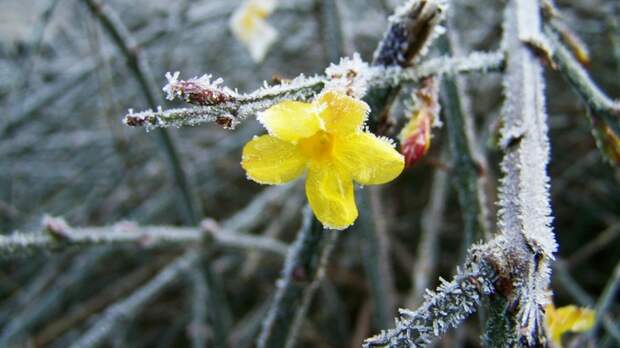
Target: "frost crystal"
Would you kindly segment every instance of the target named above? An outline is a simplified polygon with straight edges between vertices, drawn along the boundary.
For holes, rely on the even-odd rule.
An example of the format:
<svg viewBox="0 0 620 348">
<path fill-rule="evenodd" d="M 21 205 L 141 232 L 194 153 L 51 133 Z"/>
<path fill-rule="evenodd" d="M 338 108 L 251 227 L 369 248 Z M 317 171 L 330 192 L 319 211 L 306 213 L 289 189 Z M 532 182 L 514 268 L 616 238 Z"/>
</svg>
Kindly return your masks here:
<svg viewBox="0 0 620 348">
<path fill-rule="evenodd" d="M 370 75 L 369 65 L 363 61 L 358 53 L 355 53 L 352 58 L 342 58 L 338 64 L 332 64 L 324 71 L 328 79 L 325 88 L 328 90 L 333 90 L 357 98 L 362 98 L 366 93 L 368 89 L 368 82 Z"/>
<path fill-rule="evenodd" d="M 474 311 L 480 302 L 483 295 L 488 295 L 493 292 L 493 283 L 496 277 L 493 268 L 484 259 L 484 248 L 475 246 L 471 249 L 470 256 L 463 271 L 457 269 L 457 274 L 452 281 L 440 280 L 440 285 L 436 291 L 427 290 L 423 304 L 415 311 L 404 309 L 399 310 L 400 317 L 396 321 L 396 327 L 364 341 L 364 348 L 379 347 L 423 347 L 429 344 L 433 338 L 445 333 L 450 327 L 455 327 Z"/>
<path fill-rule="evenodd" d="M 538 2 L 534 0 L 511 1 L 505 12 L 504 45 L 507 50 L 506 76 L 503 82 L 505 99 L 503 114 L 502 143 L 505 153 L 501 166 L 504 176 L 501 181 L 500 194 L 499 226 L 503 240 L 499 242 L 507 255 L 508 268 L 517 272 L 513 278 L 516 291 L 512 296 L 518 310 L 519 334 L 528 345 L 536 345 L 545 339 L 542 320 L 542 310 L 547 302 L 550 273 L 550 263 L 557 246 L 551 226 L 551 213 L 549 189 L 549 180 L 546 169 L 549 159 L 549 144 L 543 85 L 542 67 L 522 39 L 539 37 L 540 23 Z"/>
<path fill-rule="evenodd" d="M 168 82 L 162 89 L 166 94 L 167 100 L 172 100 L 179 98 L 189 103 L 200 105 L 214 105 L 233 100 L 237 97 L 237 93 L 226 87 L 221 86 L 223 79 L 221 78 L 212 81 L 212 76 L 206 74 L 200 77 L 195 77 L 188 80 L 179 80 L 178 78 L 180 73 L 178 71 L 173 74 L 167 72 L 165 76 Z"/>
</svg>

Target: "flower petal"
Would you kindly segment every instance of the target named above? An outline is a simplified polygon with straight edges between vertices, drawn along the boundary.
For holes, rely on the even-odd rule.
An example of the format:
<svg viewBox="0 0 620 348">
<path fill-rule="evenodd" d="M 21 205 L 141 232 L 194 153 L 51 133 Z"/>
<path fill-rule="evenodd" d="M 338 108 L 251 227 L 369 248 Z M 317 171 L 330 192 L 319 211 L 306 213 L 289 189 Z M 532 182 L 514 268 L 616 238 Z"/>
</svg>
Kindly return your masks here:
<svg viewBox="0 0 620 348">
<path fill-rule="evenodd" d="M 362 101 L 337 92 L 329 91 L 320 95 L 315 102 L 324 107 L 319 115 L 324 122 L 326 131 L 330 133 L 339 134 L 348 134 L 361 129 L 366 119 L 370 109 L 368 105 Z"/>
<path fill-rule="evenodd" d="M 334 162 L 326 163 L 322 161 L 321 165 L 317 164 L 310 166 L 306 182 L 306 193 L 310 206 L 318 220 L 327 228 L 336 229 L 340 230 L 352 225 L 358 215 L 357 207 L 355 203 L 353 185 L 351 177 L 347 173 L 345 169 L 340 167 Z"/>
<path fill-rule="evenodd" d="M 268 184 L 281 184 L 292 180 L 302 175 L 306 166 L 307 160 L 299 151 L 296 145 L 292 144 L 269 135 L 265 135 L 255 138 L 246 144 L 243 149 L 242 160 L 241 165 L 246 171 L 249 178 L 259 183 Z"/>
<path fill-rule="evenodd" d="M 279 103 L 258 114 L 258 119 L 268 131 L 273 136 L 286 141 L 295 142 L 301 138 L 306 138 L 315 134 L 320 128 L 320 121 L 317 108 L 313 104 L 287 100 Z"/>
<path fill-rule="evenodd" d="M 379 138 L 372 134 L 367 132 L 363 132 L 350 135 L 339 140 L 334 149 L 335 156 L 350 173 L 355 181 L 364 185 L 382 184 L 390 181 L 397 177 L 402 171 L 404 167 L 404 158 L 386 138 Z"/>
</svg>

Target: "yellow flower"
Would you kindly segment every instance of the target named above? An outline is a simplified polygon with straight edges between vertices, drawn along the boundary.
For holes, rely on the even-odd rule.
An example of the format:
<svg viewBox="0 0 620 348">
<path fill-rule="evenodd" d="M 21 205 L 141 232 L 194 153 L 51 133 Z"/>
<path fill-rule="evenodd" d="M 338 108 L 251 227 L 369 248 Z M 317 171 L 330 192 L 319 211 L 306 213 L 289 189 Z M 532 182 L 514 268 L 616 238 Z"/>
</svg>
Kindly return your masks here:
<svg viewBox="0 0 620 348">
<path fill-rule="evenodd" d="M 298 178 L 307 171 L 306 186 L 306 194 L 311 208 L 318 219 L 326 228 L 343 229 L 351 225 L 358 215 L 354 197 L 353 181 L 363 185 L 383 184 L 392 180 L 400 174 L 404 167 L 403 156 L 396 151 L 392 143 L 387 138 L 381 138 L 362 130 L 369 108 L 366 103 L 343 94 L 330 91 L 322 94 L 312 103 L 285 101 L 273 106 L 257 116 L 270 134 L 256 137 L 245 145 L 241 164 L 250 179 L 262 184 L 282 184 Z"/>
<path fill-rule="evenodd" d="M 254 61 L 259 62 L 263 60 L 270 46 L 274 43 L 277 38 L 277 31 L 265 21 L 277 6 L 277 0 L 246 0 L 234 13 L 231 18 L 230 25 L 232 31 L 236 38 L 245 45 Z"/>
<path fill-rule="evenodd" d="M 579 308 L 573 305 L 556 308 L 552 303 L 546 306 L 545 317 L 545 321 L 548 331 L 551 336 L 551 339 L 557 347 L 562 347 L 562 343 L 561 339 L 563 334 L 567 332 L 571 332 L 578 333 L 588 331 L 593 325 L 595 321 L 595 311 L 587 308 Z"/>
</svg>

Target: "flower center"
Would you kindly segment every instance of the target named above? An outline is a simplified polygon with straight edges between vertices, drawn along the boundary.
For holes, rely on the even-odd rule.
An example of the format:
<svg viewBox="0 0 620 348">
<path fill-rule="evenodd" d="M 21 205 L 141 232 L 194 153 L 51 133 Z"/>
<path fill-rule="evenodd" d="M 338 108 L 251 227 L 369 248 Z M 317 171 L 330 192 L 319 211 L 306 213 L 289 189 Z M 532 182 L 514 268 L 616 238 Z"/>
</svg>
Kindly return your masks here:
<svg viewBox="0 0 620 348">
<path fill-rule="evenodd" d="M 334 136 L 324 131 L 319 131 L 312 136 L 307 138 L 301 139 L 298 143 L 299 148 L 302 154 L 311 159 L 316 160 L 322 160 L 331 157 L 332 152 L 334 143 Z"/>
</svg>

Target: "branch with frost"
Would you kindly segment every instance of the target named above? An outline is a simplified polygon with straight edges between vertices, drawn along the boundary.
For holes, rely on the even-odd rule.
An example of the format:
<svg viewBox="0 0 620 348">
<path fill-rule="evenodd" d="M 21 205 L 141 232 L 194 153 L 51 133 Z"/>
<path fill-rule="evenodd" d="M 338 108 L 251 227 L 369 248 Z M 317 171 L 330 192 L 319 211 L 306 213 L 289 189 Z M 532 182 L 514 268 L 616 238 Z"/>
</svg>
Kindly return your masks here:
<svg viewBox="0 0 620 348">
<path fill-rule="evenodd" d="M 176 73 L 169 76 L 169 82 L 164 88 L 169 97 L 177 98 L 198 105 L 191 107 L 150 110 L 136 112 L 130 109 L 123 121 L 126 125 L 135 127 L 158 128 L 190 126 L 211 122 L 215 122 L 226 128 L 234 128 L 239 122 L 284 100 L 308 101 L 321 92 L 327 83 L 333 83 L 334 75 L 308 77 L 300 76 L 291 81 L 272 86 L 267 85 L 254 92 L 243 94 L 222 86 L 219 79 L 212 83 L 209 76 L 180 81 Z M 366 80 L 364 88 L 382 88 L 399 86 L 408 83 L 414 83 L 430 76 L 439 75 L 454 75 L 478 72 L 501 71 L 504 65 L 504 55 L 500 52 L 474 52 L 464 57 L 441 57 L 428 60 L 415 67 L 407 68 L 378 66 L 360 70 L 364 75 L 354 81 Z M 349 64 L 350 60 L 343 60 L 343 64 Z"/>
<path fill-rule="evenodd" d="M 93 321 L 88 329 L 70 348 L 91 347 L 99 345 L 111 334 L 116 326 L 124 319 L 133 317 L 144 305 L 183 273 L 190 271 L 192 266 L 196 264 L 200 256 L 197 251 L 190 249 L 164 268 L 151 280 L 124 299 L 118 302 L 103 313 L 98 319 Z M 281 198 L 293 186 L 289 185 L 269 188 L 259 194 L 243 209 L 221 223 L 222 228 L 228 230 L 246 230 L 255 226 L 262 221 L 264 207 Z M 218 305 L 213 298 L 208 301 L 213 306 Z M 218 308 L 211 308 L 210 312 L 219 313 Z"/>
<path fill-rule="evenodd" d="M 500 235 L 494 242 L 500 276 L 514 288 L 502 295 L 516 311 L 515 328 L 509 328 L 518 341 L 527 346 L 536 346 L 546 341 L 543 325 L 543 309 L 547 303 L 549 282 L 551 273 L 550 264 L 557 246 L 551 226 L 551 212 L 548 175 L 546 167 L 549 160 L 549 147 L 547 119 L 545 110 L 544 87 L 542 68 L 534 50 L 530 46 L 531 42 L 543 42 L 541 30 L 540 6 L 537 0 L 511 0 L 505 8 L 503 44 L 507 57 L 503 86 L 505 102 L 502 111 L 503 123 L 501 144 L 505 154 L 501 164 L 503 175 L 499 192 L 499 224 Z"/>
<path fill-rule="evenodd" d="M 133 244 L 142 247 L 152 247 L 176 244 L 188 245 L 204 243 L 208 244 L 212 243 L 220 246 L 268 252 L 284 256 L 289 248 L 286 244 L 277 240 L 266 237 L 246 234 L 225 230 L 211 220 L 207 220 L 198 228 L 189 228 L 166 226 L 139 226 L 133 223 L 125 222 L 103 227 L 86 227 L 78 228 L 70 227 L 63 219 L 46 217 L 43 223 L 42 231 L 35 233 L 28 233 L 16 232 L 6 235 L 0 235 L 0 251 L 3 258 L 16 257 L 31 254 L 38 250 L 46 250 L 55 251 L 87 246 L 119 244 Z"/>
<path fill-rule="evenodd" d="M 314 217 L 310 209 L 306 208 L 304 212 L 304 217 L 301 229 L 298 233 L 296 240 L 290 249 L 286 259 L 281 278 L 277 281 L 277 290 L 262 327 L 257 343 L 257 347 L 262 348 L 293 347 L 297 337 L 297 333 L 301 325 L 313 296 L 320 282 L 324 276 L 326 264 L 333 249 L 337 238 L 341 232 L 324 229 Z"/>
<path fill-rule="evenodd" d="M 503 47 L 506 53 L 504 88 L 505 102 L 503 110 L 504 125 L 501 142 L 505 155 L 501 165 L 505 177 L 501 180 L 499 223 L 500 235 L 484 246 L 471 249 L 464 272 L 459 271 L 452 282 L 444 282 L 437 292 L 429 292 L 422 306 L 416 311 L 401 310 L 401 317 L 397 322 L 396 328 L 366 341 L 365 347 L 387 346 L 392 347 L 414 347 L 427 345 L 431 339 L 444 333 L 449 327 L 457 325 L 480 304 L 480 295 L 493 295 L 504 300 L 497 303 L 507 306 L 497 311 L 509 320 L 488 326 L 498 330 L 487 332 L 486 337 L 496 346 L 510 346 L 515 344 L 529 346 L 543 345 L 546 339 L 543 327 L 543 309 L 547 301 L 550 272 L 550 262 L 557 247 L 552 229 L 546 166 L 549 158 L 549 148 L 544 100 L 542 68 L 530 46 L 532 42 L 543 42 L 538 0 L 511 0 L 505 11 Z"/>
<path fill-rule="evenodd" d="M 449 328 L 458 326 L 463 320 L 476 310 L 483 296 L 488 296 L 495 291 L 494 282 L 496 278 L 494 266 L 487 261 L 488 256 L 484 247 L 475 246 L 470 251 L 463 270 L 457 269 L 457 274 L 450 283 L 440 277 L 441 284 L 436 291 L 427 290 L 424 301 L 418 309 L 414 311 L 403 309 L 399 310 L 400 317 L 396 321 L 396 328 L 385 331 L 378 335 L 367 339 L 362 346 L 366 348 L 379 347 L 422 347 L 428 345 L 432 339 L 445 333 Z"/>
</svg>

